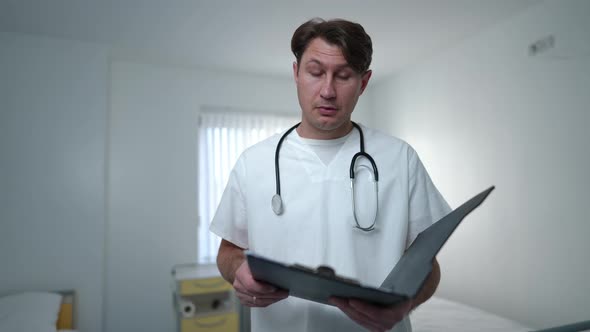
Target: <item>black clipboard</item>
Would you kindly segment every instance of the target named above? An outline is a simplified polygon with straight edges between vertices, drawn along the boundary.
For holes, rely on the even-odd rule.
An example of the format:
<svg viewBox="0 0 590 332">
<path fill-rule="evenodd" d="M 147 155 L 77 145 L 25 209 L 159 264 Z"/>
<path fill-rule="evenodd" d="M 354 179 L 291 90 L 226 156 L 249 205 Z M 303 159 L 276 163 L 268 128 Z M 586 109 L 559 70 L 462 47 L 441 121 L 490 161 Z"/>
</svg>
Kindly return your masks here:
<svg viewBox="0 0 590 332">
<path fill-rule="evenodd" d="M 432 268 L 432 261 L 461 221 L 484 201 L 494 188 L 493 186 L 472 198 L 420 233 L 392 270 L 379 288 L 363 285 L 354 280 L 337 275 L 330 267 L 322 266 L 315 269 L 300 265 L 288 265 L 265 258 L 249 251 L 246 252 L 247 260 L 254 279 L 271 284 L 282 289 L 288 290 L 291 296 L 297 297 L 329 305 L 328 299 L 332 296 L 347 298 L 354 298 L 385 306 L 393 305 L 415 297 L 427 278 Z"/>
</svg>

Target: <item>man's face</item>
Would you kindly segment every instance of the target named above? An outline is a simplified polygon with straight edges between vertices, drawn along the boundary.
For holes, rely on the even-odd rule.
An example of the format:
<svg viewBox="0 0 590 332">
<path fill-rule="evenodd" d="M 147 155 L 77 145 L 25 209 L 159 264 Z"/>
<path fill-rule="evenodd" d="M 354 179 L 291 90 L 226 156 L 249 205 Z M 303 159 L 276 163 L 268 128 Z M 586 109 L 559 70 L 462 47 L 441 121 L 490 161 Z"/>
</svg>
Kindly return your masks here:
<svg viewBox="0 0 590 332">
<path fill-rule="evenodd" d="M 320 38 L 312 40 L 303 54 L 299 64 L 293 63 L 294 76 L 297 87 L 299 103 L 302 110 L 302 122 L 298 129 L 298 133 L 304 138 L 323 139 L 338 138 L 347 134 L 352 129 L 350 119 L 359 97 L 366 87 L 371 75 L 371 70 L 362 75 L 352 69 L 347 62 L 339 47 L 328 43 Z"/>
</svg>

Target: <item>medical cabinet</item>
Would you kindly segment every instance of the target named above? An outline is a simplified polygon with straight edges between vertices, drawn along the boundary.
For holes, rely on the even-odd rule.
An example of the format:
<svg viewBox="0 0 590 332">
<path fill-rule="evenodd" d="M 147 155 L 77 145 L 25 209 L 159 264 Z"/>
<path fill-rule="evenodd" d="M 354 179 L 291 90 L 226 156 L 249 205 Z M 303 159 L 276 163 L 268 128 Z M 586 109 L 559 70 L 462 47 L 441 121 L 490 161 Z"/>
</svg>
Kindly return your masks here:
<svg viewBox="0 0 590 332">
<path fill-rule="evenodd" d="M 204 265 L 193 263 L 175 265 L 172 270 L 173 284 L 173 296 L 175 313 L 177 317 L 177 331 L 182 332 L 239 332 L 239 316 L 238 303 L 232 286 L 222 278 L 215 264 Z"/>
</svg>

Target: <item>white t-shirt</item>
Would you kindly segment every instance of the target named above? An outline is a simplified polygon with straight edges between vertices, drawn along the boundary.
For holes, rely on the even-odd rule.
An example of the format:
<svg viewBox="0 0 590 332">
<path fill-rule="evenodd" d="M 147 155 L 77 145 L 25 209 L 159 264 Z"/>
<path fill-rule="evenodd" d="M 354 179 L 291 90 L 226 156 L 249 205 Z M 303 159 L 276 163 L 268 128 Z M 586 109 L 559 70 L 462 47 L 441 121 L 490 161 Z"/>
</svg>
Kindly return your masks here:
<svg viewBox="0 0 590 332">
<path fill-rule="evenodd" d="M 276 216 L 271 207 L 271 199 L 275 192 L 274 154 L 280 135 L 276 135 L 249 148 L 240 157 L 233 170 L 210 228 L 212 232 L 240 247 L 285 264 L 299 264 L 311 267 L 326 265 L 332 267 L 338 275 L 354 279 L 366 285 L 379 287 L 406 249 L 420 232 L 448 213 L 450 209 L 432 182 L 416 153 L 409 145 L 401 140 L 362 126 L 366 150 L 374 159 L 379 172 L 378 209 L 375 231 L 365 232 L 354 228 L 349 172 L 351 159 L 360 149 L 358 131 L 354 129 L 331 161 L 326 166 L 311 148 L 294 131 L 283 141 L 279 158 L 283 215 Z M 338 308 L 290 297 L 266 308 L 251 309 L 253 331 L 362 331 L 361 327 L 347 317 Z M 358 158 L 356 165 L 356 205 L 359 222 L 363 228 L 372 224 L 375 210 L 375 197 L 371 163 L 365 158 Z M 406 321 L 397 325 L 394 331 L 412 331 Z"/>
<path fill-rule="evenodd" d="M 299 138 L 302 143 L 307 145 L 319 158 L 326 167 L 330 163 L 344 144 L 352 132 L 343 137 L 335 139 L 325 140 L 315 139 Z"/>
</svg>

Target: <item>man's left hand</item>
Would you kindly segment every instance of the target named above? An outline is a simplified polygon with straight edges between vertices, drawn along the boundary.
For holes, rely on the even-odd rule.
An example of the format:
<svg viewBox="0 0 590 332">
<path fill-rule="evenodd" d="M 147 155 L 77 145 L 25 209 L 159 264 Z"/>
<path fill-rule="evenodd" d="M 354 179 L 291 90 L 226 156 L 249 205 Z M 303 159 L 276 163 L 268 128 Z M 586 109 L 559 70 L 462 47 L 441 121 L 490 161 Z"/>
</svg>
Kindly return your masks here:
<svg viewBox="0 0 590 332">
<path fill-rule="evenodd" d="M 348 299 L 333 297 L 329 301 L 336 306 L 355 322 L 371 331 L 378 332 L 382 332 L 390 330 L 399 322 L 408 315 L 412 308 L 412 301 L 410 300 L 388 307 L 377 306 L 366 302 L 354 299 Z"/>
</svg>

